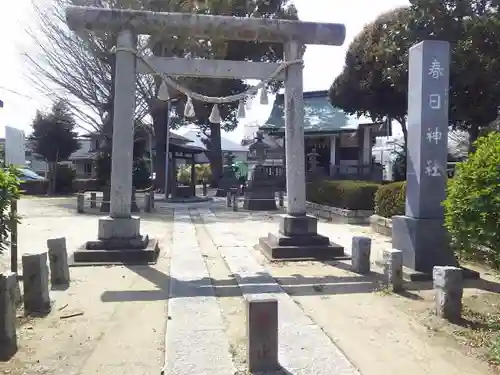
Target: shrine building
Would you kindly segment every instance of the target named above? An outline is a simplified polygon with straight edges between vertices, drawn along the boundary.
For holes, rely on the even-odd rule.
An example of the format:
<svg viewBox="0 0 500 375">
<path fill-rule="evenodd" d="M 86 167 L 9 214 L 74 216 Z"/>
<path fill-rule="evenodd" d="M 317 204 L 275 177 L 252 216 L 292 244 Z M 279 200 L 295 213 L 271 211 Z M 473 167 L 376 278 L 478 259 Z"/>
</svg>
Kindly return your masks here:
<svg viewBox="0 0 500 375">
<path fill-rule="evenodd" d="M 367 119 L 348 115 L 338 108 L 332 106 L 328 97 L 328 90 L 304 92 L 304 109 L 305 157 L 307 166 L 308 162 L 307 155 L 316 152 L 317 156 L 317 166 L 328 178 L 337 179 L 382 180 L 382 166 L 374 161 L 372 150 L 377 137 L 390 135 L 391 129 L 386 122 L 373 122 Z M 284 94 L 277 94 L 271 113 L 265 125 L 261 126 L 259 130 L 265 134 L 266 138 L 286 147 L 284 140 Z"/>
</svg>

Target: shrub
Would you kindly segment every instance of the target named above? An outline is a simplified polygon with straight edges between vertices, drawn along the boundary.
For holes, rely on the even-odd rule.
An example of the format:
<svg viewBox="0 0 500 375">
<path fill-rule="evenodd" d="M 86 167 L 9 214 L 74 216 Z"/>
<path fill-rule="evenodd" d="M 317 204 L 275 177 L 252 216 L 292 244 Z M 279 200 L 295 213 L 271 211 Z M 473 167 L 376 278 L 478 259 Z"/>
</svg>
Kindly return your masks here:
<svg viewBox="0 0 500 375">
<path fill-rule="evenodd" d="M 56 167 L 57 168 L 56 173 L 55 189 L 55 193 L 62 194 L 68 194 L 73 192 L 73 183 L 76 177 L 76 174 L 73 168 L 70 166 L 58 164 Z M 48 179 L 51 180 L 51 173 L 49 173 Z"/>
<path fill-rule="evenodd" d="M 376 183 L 365 181 L 360 181 L 338 180 L 336 181 L 326 180 L 308 183 L 306 192 L 307 200 L 316 203 L 344 209 L 355 210 L 373 210 L 374 204 L 374 196 L 380 185 Z"/>
<path fill-rule="evenodd" d="M 0 215 L 1 213 L 0 222 L 0 254 L 6 250 L 9 243 L 9 237 L 11 228 L 10 223 L 14 220 L 20 221 L 18 217 L 13 217 L 10 209 L 11 203 L 14 200 L 19 199 L 20 196 L 19 181 L 15 168 L 12 167 L 7 170 L 0 170 Z"/>
<path fill-rule="evenodd" d="M 466 256 L 474 256 L 481 255 L 495 266 L 500 268 L 500 137 L 500 133 L 494 132 L 480 138 L 475 143 L 476 151 L 467 161 L 457 164 L 455 177 L 449 181 L 447 191 L 447 198 L 443 203 L 445 210 L 445 225 L 450 233 L 454 243 L 462 254 Z"/>
<path fill-rule="evenodd" d="M 151 179 L 151 175 L 149 165 L 147 159 L 141 158 L 134 160 L 133 171 L 133 186 L 137 189 L 146 189 L 150 187 L 152 182 Z"/>
<path fill-rule="evenodd" d="M 375 195 L 375 213 L 383 217 L 390 218 L 395 215 L 404 215 L 405 211 L 406 181 L 399 181 L 381 186 Z"/>
<path fill-rule="evenodd" d="M 210 164 L 198 164 L 195 166 L 196 172 L 196 176 L 197 180 L 203 182 L 203 183 L 207 183 L 211 180 L 212 176 Z"/>
<path fill-rule="evenodd" d="M 187 166 L 182 166 L 178 169 L 177 176 L 178 182 L 183 185 L 190 185 L 191 181 L 191 167 L 186 165 Z"/>
</svg>

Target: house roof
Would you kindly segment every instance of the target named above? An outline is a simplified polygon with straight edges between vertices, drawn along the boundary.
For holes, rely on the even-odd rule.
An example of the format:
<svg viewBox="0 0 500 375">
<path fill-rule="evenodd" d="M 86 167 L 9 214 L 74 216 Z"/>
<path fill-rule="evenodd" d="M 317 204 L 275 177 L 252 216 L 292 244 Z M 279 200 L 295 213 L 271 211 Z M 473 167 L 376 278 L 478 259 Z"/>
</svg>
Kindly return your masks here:
<svg viewBox="0 0 500 375">
<path fill-rule="evenodd" d="M 183 136 L 179 134 L 169 131 L 169 138 L 172 139 L 173 139 L 186 142 L 190 142 L 190 139 L 186 138 Z M 97 132 L 89 132 L 81 135 L 79 136 L 85 138 L 90 138 L 97 135 L 97 136 L 101 134 Z"/>
<path fill-rule="evenodd" d="M 89 159 L 93 159 L 97 157 L 98 153 L 94 151 L 90 152 L 91 141 L 92 140 L 83 138 L 85 139 L 80 138 L 78 141 L 80 145 L 80 148 L 69 156 L 68 160 L 72 161 L 75 160 Z"/>
<path fill-rule="evenodd" d="M 357 130 L 360 124 L 372 124 L 373 122 L 366 118 L 359 118 L 348 115 L 340 109 L 331 105 L 328 96 L 328 90 L 318 91 L 304 92 L 303 96 L 304 100 L 304 130 L 305 134 L 329 133 L 334 133 Z M 271 113 L 265 125 L 259 129 L 275 132 L 284 132 L 284 94 L 277 94 Z"/>
<path fill-rule="evenodd" d="M 226 138 L 221 135 L 221 150 L 224 152 L 232 151 L 230 152 L 248 152 L 248 147 L 243 146 Z M 202 147 L 206 148 L 202 140 L 203 135 L 201 135 L 201 132 L 196 130 L 189 130 L 182 135 L 193 143 L 188 144 L 191 146 L 195 146 Z"/>
</svg>

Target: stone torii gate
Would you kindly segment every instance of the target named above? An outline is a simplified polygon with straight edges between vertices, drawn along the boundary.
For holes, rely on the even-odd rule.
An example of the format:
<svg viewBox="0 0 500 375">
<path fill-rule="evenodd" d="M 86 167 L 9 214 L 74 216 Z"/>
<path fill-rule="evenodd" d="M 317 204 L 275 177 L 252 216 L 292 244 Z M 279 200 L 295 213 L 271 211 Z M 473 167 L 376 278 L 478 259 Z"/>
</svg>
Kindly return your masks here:
<svg viewBox="0 0 500 375">
<path fill-rule="evenodd" d="M 98 237 L 101 242 L 141 239 L 139 218 L 131 215 L 132 177 L 132 154 L 135 98 L 135 74 L 164 74 L 171 77 L 182 76 L 265 80 L 279 68 L 280 64 L 270 63 L 153 57 L 146 58 L 146 63 L 130 51 L 136 49 L 136 36 L 142 34 L 155 34 L 188 35 L 199 38 L 284 43 L 284 62 L 301 60 L 303 46 L 307 44 L 341 46 L 345 39 L 345 26 L 341 24 L 317 23 L 286 20 L 202 15 L 72 6 L 66 8 L 66 20 L 72 30 L 108 31 L 117 33 L 114 110 L 112 148 L 111 191 L 110 216 L 99 219 Z M 286 172 L 288 204 L 287 213 L 281 216 L 279 234 L 271 234 L 259 242 L 270 257 L 312 257 L 329 255 L 343 255 L 343 249 L 329 242 L 329 238 L 318 235 L 316 218 L 306 215 L 305 167 L 304 144 L 303 66 L 299 64 L 287 65 L 287 69 L 276 78 L 285 82 L 285 116 Z"/>
</svg>

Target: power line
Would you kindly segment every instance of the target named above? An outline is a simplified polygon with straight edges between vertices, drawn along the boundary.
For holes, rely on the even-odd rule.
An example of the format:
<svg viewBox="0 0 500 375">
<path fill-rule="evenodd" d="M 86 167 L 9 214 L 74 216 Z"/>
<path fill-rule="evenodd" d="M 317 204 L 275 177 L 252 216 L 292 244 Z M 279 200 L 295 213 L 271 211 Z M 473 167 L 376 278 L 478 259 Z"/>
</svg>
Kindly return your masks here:
<svg viewBox="0 0 500 375">
<path fill-rule="evenodd" d="M 9 92 L 29 99 L 34 101 L 36 100 L 29 96 L 28 95 L 22 94 L 16 91 L 5 87 L 0 85 L 0 89 L 3 89 Z"/>
</svg>

